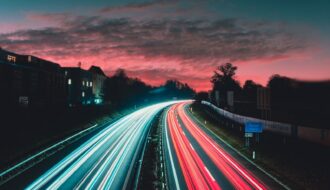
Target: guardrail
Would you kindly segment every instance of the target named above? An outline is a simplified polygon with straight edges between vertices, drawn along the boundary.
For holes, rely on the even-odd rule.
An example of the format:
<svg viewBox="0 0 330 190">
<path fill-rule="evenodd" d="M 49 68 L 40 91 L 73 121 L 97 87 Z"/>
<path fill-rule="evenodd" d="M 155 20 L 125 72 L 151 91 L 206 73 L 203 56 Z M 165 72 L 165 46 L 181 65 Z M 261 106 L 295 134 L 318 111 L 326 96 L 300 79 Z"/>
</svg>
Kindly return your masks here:
<svg viewBox="0 0 330 190">
<path fill-rule="evenodd" d="M 67 138 L 45 149 L 40 152 L 35 154 L 15 165 L 5 170 L 0 173 L 0 186 L 20 174 L 39 163 L 45 159 L 66 147 L 66 145 L 70 144 L 78 140 L 88 134 L 92 132 L 96 129 L 98 125 L 96 124 L 86 129 Z"/>
<path fill-rule="evenodd" d="M 322 129 L 300 126 L 298 126 L 286 123 L 272 121 L 255 118 L 232 113 L 223 109 L 217 107 L 211 103 L 206 101 L 202 101 L 201 103 L 208 106 L 214 110 L 216 112 L 222 116 L 236 122 L 244 125 L 247 122 L 257 122 L 262 123 L 264 127 L 263 129 L 266 131 L 277 133 L 288 136 L 295 136 L 301 139 L 328 146 L 330 146 L 330 130 L 328 129 Z"/>
<path fill-rule="evenodd" d="M 114 114 L 111 118 L 105 121 L 100 125 L 96 124 L 65 139 L 35 154 L 13 166 L 3 171 L 0 171 L 0 186 L 4 184 L 15 177 L 32 167 L 44 160 L 50 156 L 56 153 L 64 148 L 68 145 L 91 133 L 100 127 L 107 125 L 111 123 L 115 122 L 128 113 L 132 112 L 132 111 L 137 109 L 135 108 L 130 108 Z"/>
</svg>

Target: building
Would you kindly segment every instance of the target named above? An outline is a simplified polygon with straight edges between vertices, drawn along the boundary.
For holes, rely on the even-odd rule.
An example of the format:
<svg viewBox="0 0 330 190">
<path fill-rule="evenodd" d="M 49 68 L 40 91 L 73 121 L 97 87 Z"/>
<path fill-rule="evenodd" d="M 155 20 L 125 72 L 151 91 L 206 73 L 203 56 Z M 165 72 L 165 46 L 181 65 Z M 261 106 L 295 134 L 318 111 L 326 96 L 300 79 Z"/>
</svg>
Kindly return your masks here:
<svg viewBox="0 0 330 190">
<path fill-rule="evenodd" d="M 92 73 L 86 70 L 81 69 L 80 67 L 64 67 L 63 69 L 65 74 L 67 86 L 67 90 L 68 94 L 67 99 L 68 104 L 70 107 L 84 105 L 88 105 L 93 104 L 94 100 L 93 91 L 93 82 Z"/>
<path fill-rule="evenodd" d="M 100 67 L 95 66 L 91 66 L 89 70 L 92 74 L 92 91 L 94 100 L 94 104 L 103 104 L 104 102 L 104 95 L 105 97 L 104 90 L 104 84 L 107 77 L 106 76 Z"/>
<path fill-rule="evenodd" d="M 18 106 L 20 107 L 43 108 L 50 106 L 64 106 L 66 98 L 65 77 L 60 65 L 40 58 L 28 55 L 20 55 L 0 48 L 0 84 L 3 90 L 0 94 L 0 103 L 5 107 L 14 107 Z"/>
<path fill-rule="evenodd" d="M 81 69 L 80 67 L 62 67 L 58 64 L 30 55 L 21 55 L 0 48 L 0 84 L 1 88 L 0 99 L 0 107 L 4 108 L 15 107 L 34 107 L 39 108 L 63 106 L 73 106 L 99 104 L 103 104 L 104 100 L 104 85 L 106 77 L 100 67 L 93 66 L 88 70 Z"/>
</svg>

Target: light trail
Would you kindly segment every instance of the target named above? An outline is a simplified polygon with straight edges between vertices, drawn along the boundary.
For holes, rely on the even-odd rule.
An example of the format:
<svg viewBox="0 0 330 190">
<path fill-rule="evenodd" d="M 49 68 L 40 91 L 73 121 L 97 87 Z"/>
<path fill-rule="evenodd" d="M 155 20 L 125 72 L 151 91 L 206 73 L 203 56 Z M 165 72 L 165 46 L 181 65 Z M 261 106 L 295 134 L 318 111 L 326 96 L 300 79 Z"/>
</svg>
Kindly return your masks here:
<svg viewBox="0 0 330 190">
<path fill-rule="evenodd" d="M 182 103 L 178 103 L 170 107 L 166 115 L 166 119 L 171 139 L 180 168 L 182 172 L 185 183 L 189 189 L 220 189 L 221 181 L 217 181 L 213 174 L 225 176 L 217 179 L 223 179 L 234 188 L 247 190 L 252 189 L 259 189 L 257 190 L 268 189 L 265 185 L 220 146 L 199 127 L 194 122 L 187 114 L 185 107 L 191 102 L 184 102 Z M 201 156 L 201 150 L 212 162 L 211 166 L 215 166 L 212 171 L 209 170 Z M 193 146 L 198 144 L 199 149 Z M 190 141 L 194 139 L 195 145 Z"/>
<path fill-rule="evenodd" d="M 137 111 L 121 119 L 115 123 L 107 127 L 95 135 L 75 150 L 33 182 L 26 188 L 27 190 L 42 189 L 125 189 L 127 179 L 132 175 L 128 173 L 131 165 L 136 163 L 136 151 L 142 151 L 142 146 L 149 130 L 150 124 L 154 117 L 158 113 L 164 108 L 174 103 L 174 101 L 153 105 Z"/>
<path fill-rule="evenodd" d="M 181 127 L 179 127 L 179 123 L 175 116 L 175 110 L 178 106 L 176 105 L 170 108 L 168 112 L 167 120 L 169 128 L 170 134 L 175 151 L 185 179 L 188 189 L 221 189 L 218 183 L 214 179 L 213 177 L 207 169 L 205 165 L 202 160 L 194 149 L 185 135 L 183 135 Z"/>
<path fill-rule="evenodd" d="M 175 188 L 178 190 L 182 189 L 181 188 L 179 184 L 178 175 L 175 167 L 174 164 L 172 153 L 172 152 L 169 140 L 168 127 L 166 119 L 165 119 L 164 123 L 165 129 L 166 147 L 168 150 L 169 157 L 170 161 L 170 164 L 171 168 L 170 168 L 173 173 L 173 175 L 175 183 Z M 168 112 L 165 113 L 165 118 L 169 117 L 168 116 Z"/>
<path fill-rule="evenodd" d="M 203 149 L 206 153 L 223 173 L 224 173 L 230 182 L 238 189 L 251 189 L 251 187 L 255 189 L 266 189 L 266 187 L 260 182 L 249 172 L 241 165 L 231 156 L 227 153 L 211 138 L 203 131 L 189 118 L 185 112 L 185 108 L 183 107 L 187 104 L 180 104 L 178 108 L 178 112 L 179 116 L 182 120 L 187 129 L 198 142 Z"/>
</svg>

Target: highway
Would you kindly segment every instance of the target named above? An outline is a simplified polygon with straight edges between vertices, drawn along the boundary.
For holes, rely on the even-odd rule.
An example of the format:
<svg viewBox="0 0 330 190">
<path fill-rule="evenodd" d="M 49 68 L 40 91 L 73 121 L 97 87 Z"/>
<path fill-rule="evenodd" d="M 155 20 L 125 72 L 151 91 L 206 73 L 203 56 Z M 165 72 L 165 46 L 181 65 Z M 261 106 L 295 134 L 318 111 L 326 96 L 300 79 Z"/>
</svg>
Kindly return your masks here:
<svg viewBox="0 0 330 190">
<path fill-rule="evenodd" d="M 283 189 L 283 187 L 252 164 L 233 151 L 225 144 L 216 140 L 215 136 L 205 131 L 201 125 L 191 113 L 188 107 L 191 102 L 182 102 L 173 105 L 165 111 L 163 125 L 163 143 L 168 189 L 231 189 L 242 189 L 246 190 L 253 189 Z"/>
<path fill-rule="evenodd" d="M 147 135 L 150 128 L 150 124 L 154 118 L 160 111 L 175 102 L 166 102 L 147 107 L 134 112 L 126 116 L 112 124 L 107 126 L 91 137 L 82 142 L 74 149 L 53 164 L 50 157 L 49 163 L 38 164 L 30 170 L 41 172 L 35 178 L 27 181 L 24 188 L 28 190 L 41 189 L 132 189 L 134 186 L 141 158 L 143 154 L 143 150 Z M 27 179 L 32 171 L 27 171 L 10 181 L 11 187 L 21 183 L 20 179 Z M 45 164 L 47 169 L 38 169 L 38 167 L 45 168 Z M 36 172 L 32 172 L 34 176 Z"/>
</svg>

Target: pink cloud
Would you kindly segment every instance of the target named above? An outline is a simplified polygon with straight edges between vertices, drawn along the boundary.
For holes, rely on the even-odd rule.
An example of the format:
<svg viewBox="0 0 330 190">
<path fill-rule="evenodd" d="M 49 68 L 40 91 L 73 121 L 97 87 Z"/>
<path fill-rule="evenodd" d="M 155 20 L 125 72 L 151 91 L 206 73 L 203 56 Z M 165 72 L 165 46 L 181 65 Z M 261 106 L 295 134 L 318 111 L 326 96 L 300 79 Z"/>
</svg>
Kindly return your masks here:
<svg viewBox="0 0 330 190">
<path fill-rule="evenodd" d="M 58 26 L 29 30 L 20 30 L 5 34 L 0 34 L 0 45 L 8 49 L 19 53 L 35 55 L 59 63 L 63 66 L 75 66 L 82 61 L 84 69 L 94 65 L 101 66 L 108 74 L 119 68 L 126 69 L 131 76 L 140 78 L 155 85 L 159 85 L 168 79 L 177 79 L 187 83 L 198 90 L 208 90 L 211 86 L 209 80 L 214 70 L 219 64 L 230 61 L 238 65 L 240 70 L 239 74 L 243 76 L 239 80 L 245 80 L 244 76 L 250 76 L 256 78 L 257 74 L 250 69 L 260 72 L 258 80 L 265 81 L 265 75 L 258 66 L 264 63 L 276 63 L 291 59 L 291 57 L 297 55 L 306 49 L 306 41 L 281 28 L 280 31 L 275 23 L 267 27 L 263 25 L 259 27 L 251 24 L 243 24 L 236 19 L 221 19 L 214 21 L 201 20 L 159 19 L 144 21 L 139 21 L 128 19 L 112 19 L 95 16 L 75 16 L 64 14 L 32 14 L 29 18 L 58 24 Z"/>
</svg>

